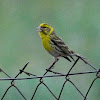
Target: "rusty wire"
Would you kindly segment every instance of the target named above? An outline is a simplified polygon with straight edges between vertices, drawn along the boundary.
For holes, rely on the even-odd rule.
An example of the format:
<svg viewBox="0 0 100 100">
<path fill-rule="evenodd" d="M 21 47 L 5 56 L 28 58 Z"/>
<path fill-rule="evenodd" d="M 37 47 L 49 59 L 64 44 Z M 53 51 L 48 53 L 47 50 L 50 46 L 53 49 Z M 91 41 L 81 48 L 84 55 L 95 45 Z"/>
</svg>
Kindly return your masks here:
<svg viewBox="0 0 100 100">
<path fill-rule="evenodd" d="M 65 86 L 68 82 L 73 85 L 73 86 L 83 98 L 85 100 L 87 100 L 87 96 L 88 96 L 91 89 L 95 81 L 100 78 L 100 70 L 97 70 L 93 65 L 89 63 L 85 60 L 79 57 L 78 57 L 71 67 L 67 73 L 63 74 L 64 73 L 60 73 L 53 71 L 52 72 L 52 68 L 58 60 L 53 62 L 42 76 L 38 76 L 31 73 L 25 71 L 25 69 L 29 63 L 29 62 L 25 64 L 25 66 L 21 69 L 20 69 L 18 73 L 15 77 L 16 78 L 13 78 L 9 75 L 2 69 L 0 67 L 0 72 L 4 73 L 8 78 L 0 78 L 0 81 L 11 81 L 11 85 L 7 88 L 4 94 L 0 97 L 2 99 L 0 100 L 4 100 L 4 98 L 10 89 L 13 87 L 17 90 L 24 100 L 28 100 L 21 91 L 15 84 L 15 80 L 17 81 L 22 80 L 37 79 L 39 79 L 39 82 L 36 87 L 31 98 L 29 99 L 32 100 L 33 100 L 37 91 L 40 86 L 40 85 L 44 85 L 50 93 L 54 98 L 56 100 L 60 100 L 63 90 Z M 88 90 L 85 95 L 80 91 L 80 90 L 70 78 L 70 76 L 75 75 L 73 76 L 78 75 L 91 74 L 95 73 L 96 73 L 96 76 L 94 80 L 93 78 L 93 80 L 88 89 Z M 51 91 L 50 87 L 45 83 L 43 79 L 46 78 L 55 78 L 58 77 L 65 77 L 65 81 L 63 82 L 62 87 L 58 95 L 58 97 L 52 92 L 54 91 Z M 85 64 L 87 64 L 95 70 L 93 71 L 82 72 L 76 73 L 70 73 L 71 71 L 75 66 L 79 60 L 79 59 L 83 60 Z M 17 77 L 21 74 L 24 73 L 29 76 L 30 76 L 32 77 L 27 77 L 19 78 Z M 49 72 L 54 74 L 52 75 L 45 75 Z"/>
</svg>

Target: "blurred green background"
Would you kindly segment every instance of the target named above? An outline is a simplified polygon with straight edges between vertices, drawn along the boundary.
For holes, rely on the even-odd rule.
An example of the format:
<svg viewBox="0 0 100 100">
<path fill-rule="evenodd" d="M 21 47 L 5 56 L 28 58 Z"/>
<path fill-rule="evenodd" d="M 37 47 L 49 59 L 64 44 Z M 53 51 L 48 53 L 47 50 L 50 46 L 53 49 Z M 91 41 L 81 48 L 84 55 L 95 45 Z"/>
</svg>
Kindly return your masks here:
<svg viewBox="0 0 100 100">
<path fill-rule="evenodd" d="M 44 22 L 47 23 L 53 27 L 58 35 L 58 36 L 63 37 L 62 38 L 68 46 L 78 53 L 82 54 L 84 56 L 94 65 L 99 69 L 100 61 L 99 62 L 100 54 L 100 0 L 0 0 L 0 67 L 12 77 L 16 76 L 16 75 L 21 68 L 29 61 L 30 62 L 26 70 L 27 71 L 34 74 L 39 75 L 43 75 L 43 72 L 44 74 L 46 68 L 53 62 L 53 57 L 46 52 L 42 46 L 41 40 L 38 35 L 37 28 L 40 24 Z M 16 81 L 15 84 L 22 92 L 26 97 L 29 100 L 31 99 L 33 93 L 35 88 L 39 81 L 40 80 L 27 80 L 25 81 Z M 95 74 L 91 74 L 93 75 L 88 75 L 72 76 L 71 79 L 81 91 L 85 94 L 90 84 L 95 77 Z M 64 90 L 61 97 L 61 100 L 83 100 L 83 98 L 75 89 L 69 82 L 65 86 Z M 63 82 L 66 79 L 62 78 L 48 78 L 50 79 L 45 79 L 44 81 L 50 88 L 54 93 L 57 97 L 59 93 Z M 47 90 L 43 85 L 41 85 L 36 94 L 34 100 L 55 100 L 54 98 Z M 100 100 L 100 82 L 98 79 L 94 84 L 88 96 L 88 100 Z M 66 73 L 72 64 L 62 58 L 60 58 L 60 59 L 55 66 L 54 70 L 59 72 Z M 5 100 L 24 100 L 15 88 L 11 88 L 8 92 L 4 99 Z M 92 69 L 84 64 L 82 61 L 79 61 L 76 67 L 72 70 L 73 72 L 92 71 Z M 10 84 L 10 81 L 0 81 L 0 99 Z M 5 78 L 6 76 L 4 74 L 0 73 L 0 78 Z M 20 77 L 29 77 L 27 76 L 23 74 L 24 75 L 20 75 Z"/>
</svg>

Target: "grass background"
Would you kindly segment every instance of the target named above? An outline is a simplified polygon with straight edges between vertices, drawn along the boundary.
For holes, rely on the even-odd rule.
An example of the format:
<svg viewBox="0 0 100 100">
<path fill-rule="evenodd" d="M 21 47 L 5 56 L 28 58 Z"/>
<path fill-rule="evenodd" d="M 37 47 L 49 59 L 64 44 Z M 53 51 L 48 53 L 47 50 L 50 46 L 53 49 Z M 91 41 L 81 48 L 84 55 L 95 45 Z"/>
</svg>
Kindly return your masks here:
<svg viewBox="0 0 100 100">
<path fill-rule="evenodd" d="M 27 68 L 26 71 L 33 73 L 37 75 L 42 75 L 51 63 L 53 60 L 52 56 L 47 53 L 42 46 L 41 41 L 38 34 L 37 29 L 40 23 L 44 22 L 50 24 L 55 30 L 58 36 L 62 37 L 62 38 L 69 47 L 73 50 L 83 55 L 94 65 L 99 69 L 100 61 L 99 62 L 100 54 L 100 0 L 62 0 L 64 1 L 58 0 L 0 0 L 0 67 L 6 71 L 11 77 L 14 77 L 23 66 L 29 61 L 30 63 Z M 22 92 L 27 98 L 29 100 L 30 100 L 31 97 L 36 86 L 39 81 L 37 80 L 29 80 L 25 81 L 16 81 L 16 86 L 18 86 Z M 84 94 L 85 94 L 88 89 L 89 86 L 95 76 L 95 74 L 91 75 L 81 75 L 76 77 L 76 76 L 71 77 L 71 78 Z M 67 83 L 64 89 L 63 93 L 61 97 L 61 100 L 83 100 L 83 99 L 80 95 L 73 87 L 70 83 Z M 45 82 L 51 89 L 56 95 L 58 95 L 64 80 L 63 78 L 58 78 L 54 79 L 50 78 L 52 79 L 46 79 L 44 80 Z M 54 99 L 44 86 L 41 85 L 34 99 L 35 100 L 54 100 Z M 99 100 L 100 98 L 100 82 L 98 79 L 93 86 L 88 96 L 88 100 Z M 55 65 L 55 71 L 66 73 L 72 64 L 60 57 L 60 61 Z M 5 97 L 4 100 L 24 100 L 14 88 L 11 88 Z M 85 71 L 92 70 L 91 68 L 87 66 L 81 61 L 80 61 L 77 66 L 73 69 L 73 72 L 80 72 Z M 4 81 L 0 81 L 0 98 L 1 98 L 6 89 L 10 84 L 10 82 Z M 0 74 L 1 79 L 2 78 L 6 76 L 1 73 Z M 21 77 L 25 77 L 27 76 L 23 74 Z"/>
</svg>

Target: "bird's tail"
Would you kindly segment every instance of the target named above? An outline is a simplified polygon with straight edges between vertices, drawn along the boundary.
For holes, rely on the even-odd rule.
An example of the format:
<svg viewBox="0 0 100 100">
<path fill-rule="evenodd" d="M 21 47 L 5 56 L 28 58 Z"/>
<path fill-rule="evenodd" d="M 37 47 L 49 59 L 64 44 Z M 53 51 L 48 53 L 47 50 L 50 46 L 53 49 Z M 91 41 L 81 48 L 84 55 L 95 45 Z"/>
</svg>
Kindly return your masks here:
<svg viewBox="0 0 100 100">
<path fill-rule="evenodd" d="M 75 53 L 72 55 L 78 57 L 82 60 L 87 64 L 88 63 L 86 59 L 86 58 L 79 54 Z"/>
<path fill-rule="evenodd" d="M 85 61 L 83 62 L 87 64 L 95 70 L 97 70 L 94 66 L 87 61 L 87 59 L 79 54 L 76 54 L 75 52 L 74 56 L 76 56 L 82 60 L 83 61 Z"/>
</svg>

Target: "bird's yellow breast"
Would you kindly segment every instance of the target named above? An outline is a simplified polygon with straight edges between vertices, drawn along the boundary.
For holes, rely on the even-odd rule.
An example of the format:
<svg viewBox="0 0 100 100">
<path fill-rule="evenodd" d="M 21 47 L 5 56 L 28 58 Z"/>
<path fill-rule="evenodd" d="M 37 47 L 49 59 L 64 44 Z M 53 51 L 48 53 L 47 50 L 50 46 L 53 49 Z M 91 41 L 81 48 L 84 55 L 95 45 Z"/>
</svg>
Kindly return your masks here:
<svg viewBox="0 0 100 100">
<path fill-rule="evenodd" d="M 45 49 L 46 49 L 49 53 L 52 49 L 50 42 L 50 37 L 47 35 L 43 35 L 45 34 L 40 33 L 40 36 L 42 40 L 42 43 Z"/>
<path fill-rule="evenodd" d="M 42 39 L 42 43 L 44 47 L 47 51 L 51 51 L 52 49 L 50 42 L 50 39 L 48 37 L 44 37 L 46 38 Z"/>
</svg>

